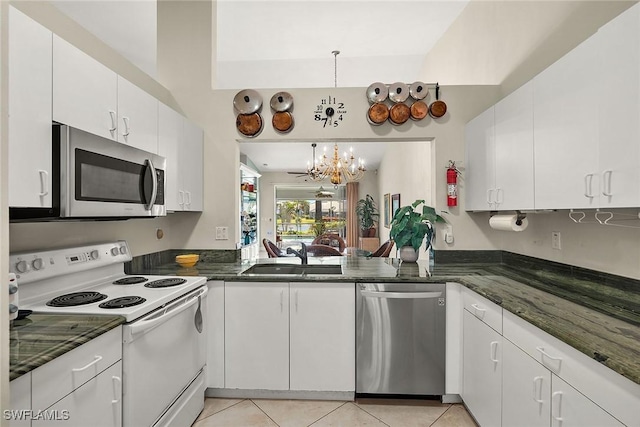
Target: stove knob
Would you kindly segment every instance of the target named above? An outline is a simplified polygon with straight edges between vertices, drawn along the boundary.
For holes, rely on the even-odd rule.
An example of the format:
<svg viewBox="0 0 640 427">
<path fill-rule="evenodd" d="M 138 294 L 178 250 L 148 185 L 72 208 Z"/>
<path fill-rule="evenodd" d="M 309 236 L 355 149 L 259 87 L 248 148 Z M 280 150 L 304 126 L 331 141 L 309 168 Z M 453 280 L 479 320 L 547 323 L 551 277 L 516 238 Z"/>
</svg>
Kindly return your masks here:
<svg viewBox="0 0 640 427">
<path fill-rule="evenodd" d="M 24 273 L 28 271 L 29 270 L 29 266 L 25 260 L 22 260 L 17 263 L 15 267 L 16 271 L 20 273 Z"/>
<path fill-rule="evenodd" d="M 99 254 L 98 250 L 92 250 L 90 253 L 90 258 L 93 260 L 97 260 L 99 258 Z"/>
<path fill-rule="evenodd" d="M 127 247 L 125 246 L 120 246 L 119 250 L 120 254 L 124 254 L 123 255 L 127 253 Z"/>
<path fill-rule="evenodd" d="M 44 267 L 44 263 L 42 258 L 37 258 L 33 261 L 32 262 L 32 266 L 34 270 L 40 270 Z"/>
<path fill-rule="evenodd" d="M 119 253 L 119 251 L 117 247 L 113 247 L 110 251 L 111 255 L 113 256 L 117 256 Z"/>
</svg>

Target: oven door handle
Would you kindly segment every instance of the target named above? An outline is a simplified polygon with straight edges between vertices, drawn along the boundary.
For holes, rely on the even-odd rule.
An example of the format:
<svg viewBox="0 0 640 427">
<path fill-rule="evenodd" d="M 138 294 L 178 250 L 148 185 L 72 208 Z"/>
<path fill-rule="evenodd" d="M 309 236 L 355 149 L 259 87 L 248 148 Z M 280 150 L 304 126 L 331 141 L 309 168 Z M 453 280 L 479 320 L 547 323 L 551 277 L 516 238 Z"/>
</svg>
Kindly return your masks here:
<svg viewBox="0 0 640 427">
<path fill-rule="evenodd" d="M 136 335 L 143 334 L 147 332 L 174 316 L 186 310 L 190 307 L 194 305 L 203 297 L 208 293 L 207 288 L 205 285 L 197 292 L 192 293 L 171 303 L 159 311 L 147 317 L 138 320 L 128 326 L 128 337 L 130 337 L 129 341 L 133 341 Z"/>
<path fill-rule="evenodd" d="M 145 180 L 146 182 L 149 176 L 151 181 L 152 186 L 151 191 L 151 197 L 148 199 L 146 199 L 146 185 L 143 186 L 143 191 L 145 191 L 145 210 L 151 211 L 155 203 L 157 198 L 158 185 L 158 181 L 155 167 L 150 159 L 145 159 Z"/>
</svg>

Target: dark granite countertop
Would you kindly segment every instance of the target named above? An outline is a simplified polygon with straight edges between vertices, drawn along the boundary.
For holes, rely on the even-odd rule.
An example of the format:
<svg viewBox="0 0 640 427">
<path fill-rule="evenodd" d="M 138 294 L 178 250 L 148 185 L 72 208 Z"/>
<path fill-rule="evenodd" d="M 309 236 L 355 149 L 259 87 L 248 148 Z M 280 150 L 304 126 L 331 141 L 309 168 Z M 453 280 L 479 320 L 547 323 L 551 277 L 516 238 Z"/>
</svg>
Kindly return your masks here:
<svg viewBox="0 0 640 427">
<path fill-rule="evenodd" d="M 437 261 L 430 273 L 426 262 L 420 261 L 416 264 L 403 264 L 392 258 L 334 257 L 309 258 L 309 264 L 342 264 L 343 275 L 279 276 L 256 276 L 240 274 L 257 262 L 200 262 L 193 268 L 185 269 L 170 261 L 150 266 L 148 262 L 144 268 L 133 268 L 132 274 L 191 275 L 206 276 L 209 280 L 240 281 L 306 281 L 359 282 L 375 281 L 394 282 L 456 282 L 478 293 L 555 337 L 640 385 L 640 281 L 514 254 L 499 257 L 455 256 L 449 254 L 445 262 Z M 257 263 L 301 263 L 297 258 L 260 259 Z M 471 253 L 476 251 L 461 251 Z"/>
<path fill-rule="evenodd" d="M 48 362 L 118 326 L 125 321 L 125 317 L 110 315 L 47 314 L 33 313 L 27 318 L 15 321 L 10 329 L 10 381 Z"/>
</svg>

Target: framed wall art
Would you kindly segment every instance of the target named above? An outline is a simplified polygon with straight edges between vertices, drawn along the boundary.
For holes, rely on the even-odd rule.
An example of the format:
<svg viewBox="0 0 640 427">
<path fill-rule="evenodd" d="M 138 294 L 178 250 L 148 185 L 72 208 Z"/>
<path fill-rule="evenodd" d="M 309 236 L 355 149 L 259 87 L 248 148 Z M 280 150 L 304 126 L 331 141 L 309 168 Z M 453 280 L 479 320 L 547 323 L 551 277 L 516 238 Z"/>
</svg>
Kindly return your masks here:
<svg viewBox="0 0 640 427">
<path fill-rule="evenodd" d="M 383 221 L 384 227 L 388 228 L 390 227 L 391 217 L 390 212 L 391 208 L 390 199 L 390 193 L 385 193 L 384 196 L 383 217 Z"/>
</svg>

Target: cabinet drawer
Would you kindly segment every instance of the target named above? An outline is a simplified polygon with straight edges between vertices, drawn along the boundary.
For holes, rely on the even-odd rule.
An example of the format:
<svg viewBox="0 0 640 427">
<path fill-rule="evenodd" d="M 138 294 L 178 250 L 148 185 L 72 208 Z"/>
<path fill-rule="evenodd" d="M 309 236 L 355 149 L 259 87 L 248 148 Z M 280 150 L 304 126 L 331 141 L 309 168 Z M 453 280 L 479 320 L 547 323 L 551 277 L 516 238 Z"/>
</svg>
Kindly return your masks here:
<svg viewBox="0 0 640 427">
<path fill-rule="evenodd" d="M 43 365 L 32 372 L 32 409 L 39 410 L 47 408 L 121 359 L 122 351 L 122 327 L 117 327 L 63 355 Z"/>
<path fill-rule="evenodd" d="M 520 348 L 549 370 L 568 383 L 601 407 L 627 425 L 638 425 L 638 407 L 640 407 L 640 385 L 633 382 L 579 351 L 545 332 L 510 312 L 505 311 L 503 322 L 504 329 L 503 336 Z"/>
<path fill-rule="evenodd" d="M 499 333 L 502 333 L 502 308 L 498 305 L 492 302 L 478 294 L 466 288 L 463 288 L 463 299 L 464 309 L 471 313 L 480 320 L 485 323 Z"/>
</svg>

